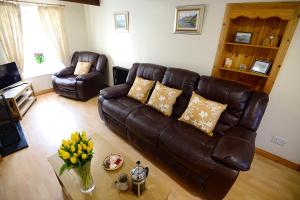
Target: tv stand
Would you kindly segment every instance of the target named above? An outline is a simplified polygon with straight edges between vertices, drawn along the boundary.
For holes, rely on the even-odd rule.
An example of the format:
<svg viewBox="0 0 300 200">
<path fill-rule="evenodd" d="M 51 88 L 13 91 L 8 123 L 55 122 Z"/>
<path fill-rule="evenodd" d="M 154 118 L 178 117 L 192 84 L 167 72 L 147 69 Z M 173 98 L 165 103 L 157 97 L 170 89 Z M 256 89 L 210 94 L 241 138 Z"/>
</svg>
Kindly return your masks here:
<svg viewBox="0 0 300 200">
<path fill-rule="evenodd" d="M 25 114 L 31 106 L 36 100 L 36 97 L 31 82 L 19 82 L 15 84 L 8 87 L 11 88 L 7 90 L 3 90 L 3 94 L 5 97 L 8 103 L 11 113 L 15 120 L 16 119 L 21 120 Z"/>
</svg>

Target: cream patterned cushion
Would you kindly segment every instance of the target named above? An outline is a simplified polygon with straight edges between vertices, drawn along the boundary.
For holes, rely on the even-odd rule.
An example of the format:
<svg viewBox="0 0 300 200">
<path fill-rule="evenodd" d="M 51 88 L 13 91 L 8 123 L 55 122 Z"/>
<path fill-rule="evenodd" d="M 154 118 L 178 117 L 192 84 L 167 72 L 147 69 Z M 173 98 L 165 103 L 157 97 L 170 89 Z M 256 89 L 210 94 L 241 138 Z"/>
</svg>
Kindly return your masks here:
<svg viewBox="0 0 300 200">
<path fill-rule="evenodd" d="M 127 96 L 128 96 L 139 101 L 144 104 L 147 101 L 149 94 L 155 83 L 155 81 L 143 79 L 139 77 L 136 76 L 135 80 L 132 87 L 131 88 Z"/>
<path fill-rule="evenodd" d="M 76 69 L 75 67 L 74 75 L 82 75 L 86 74 L 90 71 L 91 63 L 89 62 L 77 62 Z"/>
<path fill-rule="evenodd" d="M 187 108 L 180 118 L 179 119 L 179 120 L 184 122 L 197 128 L 209 135 L 212 136 L 213 134 L 212 130 L 213 131 L 219 119 L 222 112 L 226 109 L 227 105 L 216 102 L 209 100 L 206 99 L 199 95 L 194 92 L 190 100 Z"/>
<path fill-rule="evenodd" d="M 165 86 L 159 82 L 157 80 L 157 82 L 150 98 L 147 104 L 148 105 L 153 108 L 161 112 L 165 115 L 169 117 L 172 114 L 173 106 L 175 103 L 177 98 L 182 92 L 182 90 L 180 90 L 172 88 Z"/>
</svg>

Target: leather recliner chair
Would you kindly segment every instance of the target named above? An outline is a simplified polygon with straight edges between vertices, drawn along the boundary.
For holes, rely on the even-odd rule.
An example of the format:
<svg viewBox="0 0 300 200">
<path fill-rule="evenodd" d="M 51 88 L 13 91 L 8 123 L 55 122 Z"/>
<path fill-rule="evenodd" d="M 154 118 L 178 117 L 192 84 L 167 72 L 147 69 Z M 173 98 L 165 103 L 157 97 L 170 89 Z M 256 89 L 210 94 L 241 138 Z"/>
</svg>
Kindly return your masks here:
<svg viewBox="0 0 300 200">
<path fill-rule="evenodd" d="M 72 57 L 70 67 L 65 68 L 62 70 L 56 73 L 52 76 L 52 82 L 54 90 L 57 94 L 67 97 L 79 100 L 85 101 L 97 95 L 101 89 L 105 87 L 104 81 L 105 79 L 105 71 L 107 67 L 107 59 L 105 55 L 92 52 L 83 51 L 81 52 L 75 52 Z M 91 67 L 89 73 L 83 75 L 75 76 L 74 73 L 77 62 L 91 62 Z"/>
</svg>

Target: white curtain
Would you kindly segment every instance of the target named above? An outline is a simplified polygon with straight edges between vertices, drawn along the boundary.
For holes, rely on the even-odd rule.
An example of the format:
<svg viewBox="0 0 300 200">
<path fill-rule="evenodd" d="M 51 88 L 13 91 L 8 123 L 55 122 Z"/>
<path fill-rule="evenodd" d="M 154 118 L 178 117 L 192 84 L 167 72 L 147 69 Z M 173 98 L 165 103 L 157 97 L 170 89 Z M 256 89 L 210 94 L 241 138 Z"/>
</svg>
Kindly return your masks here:
<svg viewBox="0 0 300 200">
<path fill-rule="evenodd" d="M 4 52 L 4 54 L 9 62 L 16 62 L 16 63 L 21 74 L 22 74 L 23 70 L 24 61 L 23 48 L 23 39 L 21 19 L 21 15 L 20 6 L 16 4 L 4 2 L 0 2 L 0 43 Z"/>
<path fill-rule="evenodd" d="M 63 20 L 63 7 L 49 6 L 39 6 L 38 9 L 40 18 L 44 28 L 47 34 L 55 47 L 57 56 L 65 65 L 68 60 L 68 47 L 65 34 Z"/>
</svg>

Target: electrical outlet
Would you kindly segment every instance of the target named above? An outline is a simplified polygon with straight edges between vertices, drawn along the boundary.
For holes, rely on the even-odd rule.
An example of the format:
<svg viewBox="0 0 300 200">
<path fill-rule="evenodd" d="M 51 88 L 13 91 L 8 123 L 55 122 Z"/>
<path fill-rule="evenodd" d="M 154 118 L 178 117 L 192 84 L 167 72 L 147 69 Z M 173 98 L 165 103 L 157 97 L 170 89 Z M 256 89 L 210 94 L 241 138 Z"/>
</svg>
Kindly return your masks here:
<svg viewBox="0 0 300 200">
<path fill-rule="evenodd" d="M 277 136 L 273 136 L 271 140 L 271 142 L 280 146 L 285 146 L 287 144 L 287 140 L 284 138 Z"/>
</svg>

